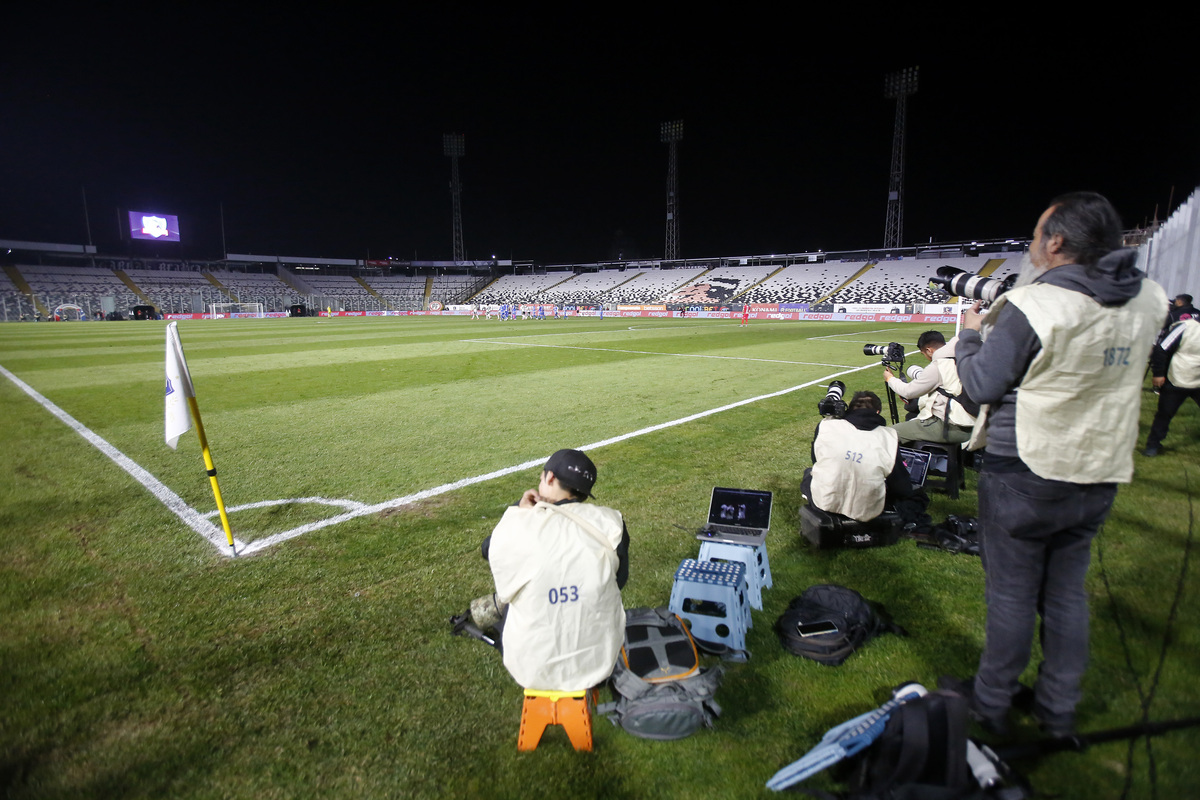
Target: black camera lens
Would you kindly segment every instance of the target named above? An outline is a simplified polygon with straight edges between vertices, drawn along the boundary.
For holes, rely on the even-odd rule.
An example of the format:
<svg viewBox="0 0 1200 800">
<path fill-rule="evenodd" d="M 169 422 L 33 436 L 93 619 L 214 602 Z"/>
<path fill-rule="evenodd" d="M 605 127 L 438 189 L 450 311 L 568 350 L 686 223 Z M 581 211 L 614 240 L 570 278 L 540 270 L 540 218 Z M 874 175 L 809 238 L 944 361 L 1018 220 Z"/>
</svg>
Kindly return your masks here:
<svg viewBox="0 0 1200 800">
<path fill-rule="evenodd" d="M 845 383 L 835 380 L 829 386 L 827 394 L 818 404 L 818 411 L 823 416 L 829 416 L 840 417 L 845 413 L 846 405 L 843 399 L 845 388 Z"/>
</svg>

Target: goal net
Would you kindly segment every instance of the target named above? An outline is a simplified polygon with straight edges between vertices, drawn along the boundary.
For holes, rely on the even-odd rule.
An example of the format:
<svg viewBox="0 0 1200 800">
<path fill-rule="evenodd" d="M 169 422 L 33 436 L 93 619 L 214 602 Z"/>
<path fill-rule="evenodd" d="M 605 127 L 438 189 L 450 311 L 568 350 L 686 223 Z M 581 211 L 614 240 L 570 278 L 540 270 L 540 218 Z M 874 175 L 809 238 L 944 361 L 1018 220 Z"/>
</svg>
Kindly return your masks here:
<svg viewBox="0 0 1200 800">
<path fill-rule="evenodd" d="M 263 303 L 234 303 L 216 303 L 210 304 L 210 314 L 213 319 L 240 317 L 264 317 Z"/>
</svg>

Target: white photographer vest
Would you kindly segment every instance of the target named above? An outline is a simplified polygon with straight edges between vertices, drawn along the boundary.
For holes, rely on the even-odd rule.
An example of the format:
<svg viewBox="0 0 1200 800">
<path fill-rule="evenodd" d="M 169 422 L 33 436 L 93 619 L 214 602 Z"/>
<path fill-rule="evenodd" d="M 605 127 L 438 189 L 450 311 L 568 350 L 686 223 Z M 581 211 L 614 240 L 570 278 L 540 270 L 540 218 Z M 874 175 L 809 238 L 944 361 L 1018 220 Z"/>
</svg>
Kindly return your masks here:
<svg viewBox="0 0 1200 800">
<path fill-rule="evenodd" d="M 1172 354 L 1167 376 L 1173 386 L 1189 389 L 1200 387 L 1200 323 L 1193 318 L 1178 323 L 1183 329 L 1178 347 Z"/>
<path fill-rule="evenodd" d="M 616 580 L 619 561 L 616 551 L 624 529 L 621 513 L 606 507 L 572 502 L 559 506 L 542 502 L 531 508 L 508 507 L 492 534 L 488 557 L 499 602 L 509 604 L 503 631 L 503 662 L 515 681 L 526 689 L 553 691 L 580 691 L 597 685 L 609 677 L 624 638 L 625 614 Z"/>
<path fill-rule="evenodd" d="M 881 427 L 868 431 L 861 431 L 849 422 L 839 419 L 827 419 L 818 424 L 819 431 L 813 446 L 816 461 L 812 469 L 811 500 L 818 508 L 843 515 L 859 521 L 869 521 L 883 512 L 886 496 L 886 480 L 895 465 L 899 435 L 890 427 Z"/>
<path fill-rule="evenodd" d="M 949 422 L 964 427 L 972 427 L 976 421 L 975 417 L 966 411 L 962 404 L 956 398 L 952 403 L 949 397 L 935 391 L 921 398 L 929 397 L 928 403 L 918 403 L 918 419 L 926 419 L 932 417 L 943 419 L 946 412 L 946 404 L 950 402 Z M 950 394 L 957 396 L 962 393 L 963 387 L 958 375 L 956 363 L 952 358 L 936 358 L 936 352 L 930 366 L 937 369 L 940 377 L 940 387 Z"/>
<path fill-rule="evenodd" d="M 1166 295 L 1160 286 L 1145 279 L 1137 296 L 1121 306 L 1104 306 L 1082 293 L 1046 284 L 1032 284 L 1007 292 L 1001 299 L 1021 309 L 1043 346 L 1032 361 L 1017 390 L 1016 431 L 1018 455 L 1038 477 L 1083 484 L 1131 481 L 1133 469 L 1132 452 L 1137 438 L 1141 389 L 1149 353 L 1165 315 Z"/>
</svg>

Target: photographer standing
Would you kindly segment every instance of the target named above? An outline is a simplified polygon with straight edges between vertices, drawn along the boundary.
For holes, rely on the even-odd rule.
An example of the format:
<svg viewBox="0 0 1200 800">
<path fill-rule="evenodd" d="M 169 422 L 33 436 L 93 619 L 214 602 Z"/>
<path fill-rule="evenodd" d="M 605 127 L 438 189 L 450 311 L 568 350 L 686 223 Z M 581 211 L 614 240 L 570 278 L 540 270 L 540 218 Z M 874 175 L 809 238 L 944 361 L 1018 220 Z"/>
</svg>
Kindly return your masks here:
<svg viewBox="0 0 1200 800">
<path fill-rule="evenodd" d="M 931 330 L 921 334 L 917 342 L 917 348 L 930 362 L 930 367 L 910 382 L 903 381 L 885 366 L 884 373 L 888 387 L 897 395 L 907 400 L 920 398 L 918 415 L 916 419 L 893 425 L 901 442 L 921 441 L 963 443 L 970 438 L 978 408 L 963 391 L 955 360 L 955 338 L 948 343 L 940 332 Z"/>
<path fill-rule="evenodd" d="M 972 713 L 992 734 L 1007 732 L 1007 714 L 1030 655 L 1037 617 L 1040 613 L 1043 659 L 1034 688 L 1034 716 L 1048 734 L 1071 735 L 1088 657 L 1088 605 L 1084 582 L 1090 559 L 1090 544 L 1110 510 L 1119 484 L 1131 481 L 1144 364 L 1166 313 L 1166 293 L 1136 268 L 1134 250 L 1121 249 L 1121 222 L 1111 203 L 1096 193 L 1074 193 L 1057 197 L 1039 218 L 1028 254 L 1038 276 L 998 298 L 984 322 L 977 305 L 967 313 L 957 347 L 958 372 L 969 395 L 983 404 L 972 445 L 988 444 L 979 487 L 979 514 L 987 612 L 985 645 L 974 680 L 941 682 L 967 695 Z"/>
<path fill-rule="evenodd" d="M 1150 429 L 1144 455 L 1150 457 L 1159 455 L 1161 443 L 1166 436 L 1172 419 L 1189 396 L 1200 405 L 1200 321 L 1194 316 L 1186 315 L 1169 327 L 1161 342 L 1153 347 L 1150 359 L 1153 386 L 1159 390 L 1158 407 Z"/>
</svg>

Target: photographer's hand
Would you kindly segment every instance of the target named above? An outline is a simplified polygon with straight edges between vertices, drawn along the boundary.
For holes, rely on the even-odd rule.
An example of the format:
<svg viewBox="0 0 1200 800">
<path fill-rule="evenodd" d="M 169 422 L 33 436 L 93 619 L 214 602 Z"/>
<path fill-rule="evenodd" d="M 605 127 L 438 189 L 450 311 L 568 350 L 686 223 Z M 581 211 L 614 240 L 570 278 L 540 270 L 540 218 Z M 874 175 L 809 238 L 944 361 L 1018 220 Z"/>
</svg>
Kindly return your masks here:
<svg viewBox="0 0 1200 800">
<path fill-rule="evenodd" d="M 963 315 L 963 320 L 962 327 L 969 330 L 980 331 L 983 317 L 981 310 L 981 303 L 977 300 Z"/>
<path fill-rule="evenodd" d="M 525 492 L 518 504 L 520 508 L 528 509 L 529 508 L 533 508 L 542 498 L 535 489 L 530 489 Z"/>
<path fill-rule="evenodd" d="M 884 367 L 885 382 L 890 381 L 894 376 L 892 372 L 889 367 Z"/>
</svg>

